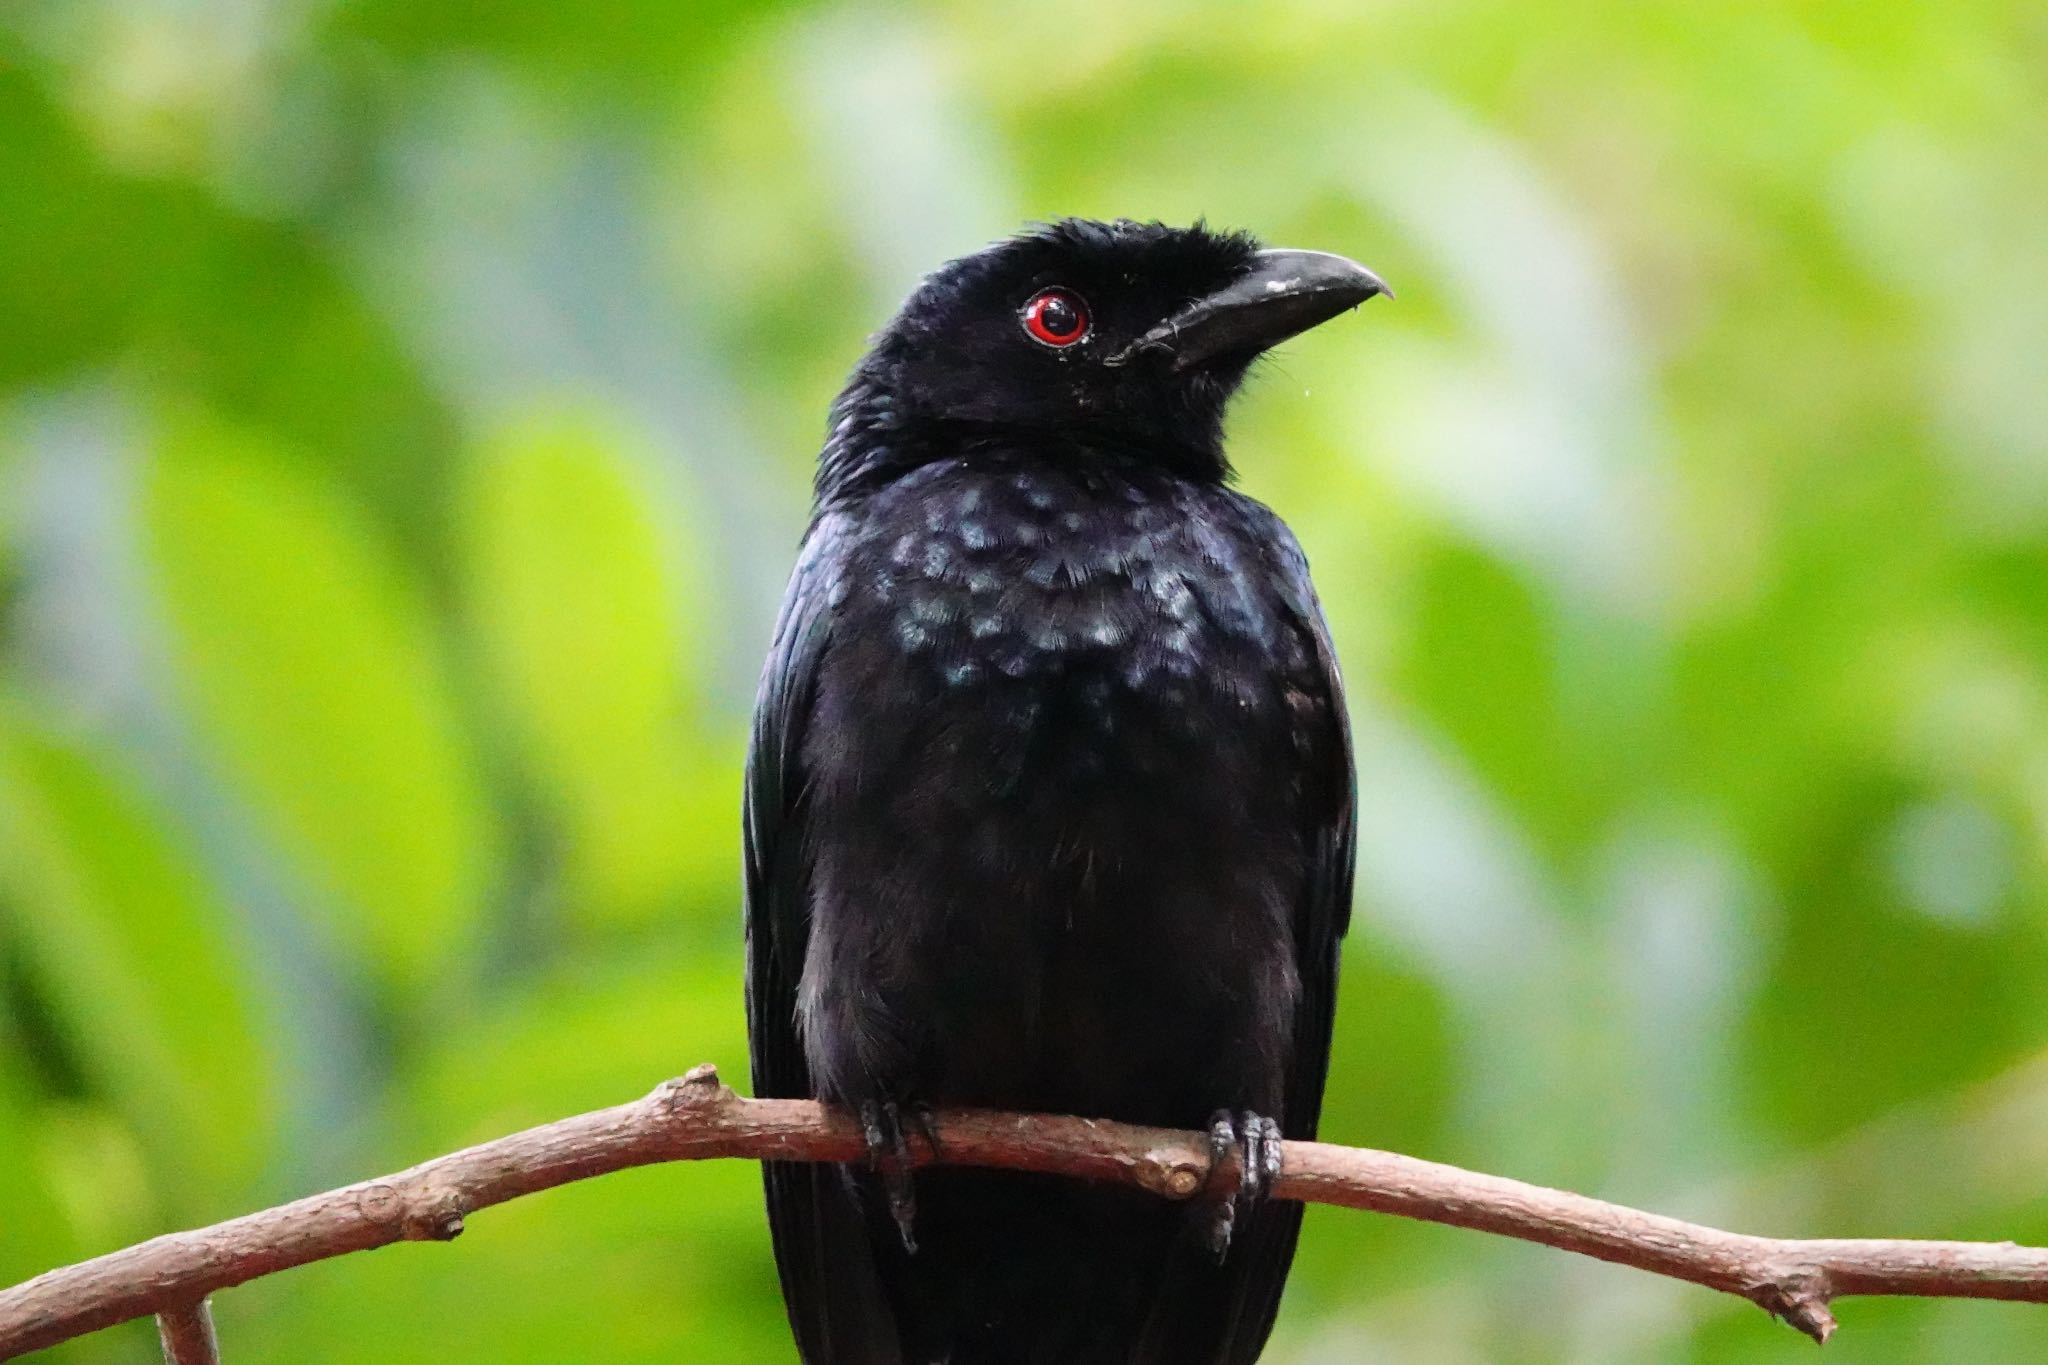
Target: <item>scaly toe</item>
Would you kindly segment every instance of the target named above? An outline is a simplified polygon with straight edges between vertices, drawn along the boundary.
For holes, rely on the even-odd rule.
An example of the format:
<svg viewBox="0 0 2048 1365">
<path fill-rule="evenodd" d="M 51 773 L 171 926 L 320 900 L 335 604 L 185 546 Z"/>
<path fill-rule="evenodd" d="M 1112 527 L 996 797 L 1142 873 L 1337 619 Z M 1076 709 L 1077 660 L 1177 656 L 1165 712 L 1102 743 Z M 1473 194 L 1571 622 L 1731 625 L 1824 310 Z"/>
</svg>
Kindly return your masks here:
<svg viewBox="0 0 2048 1365">
<path fill-rule="evenodd" d="M 915 1162 L 903 1124 L 903 1111 L 897 1102 L 863 1102 L 859 1110 L 870 1170 L 879 1177 L 892 1216 L 906 1252 L 913 1254 L 918 1250 L 914 1234 L 915 1198 L 913 1174 Z"/>
<path fill-rule="evenodd" d="M 1248 1208 L 1263 1197 L 1266 1173 L 1262 1147 L 1265 1120 L 1249 1109 L 1239 1115 L 1238 1128 L 1241 1144 L 1238 1154 L 1243 1173 L 1237 1191 L 1237 1200 Z"/>
<path fill-rule="evenodd" d="M 1238 1126 L 1229 1110 L 1218 1110 L 1212 1115 L 1208 1129 L 1210 1165 L 1207 1186 L 1197 1211 L 1204 1243 L 1219 1263 L 1226 1257 L 1232 1240 L 1239 1202 L 1244 1189 L 1246 1174 L 1252 1167 L 1242 1159 Z"/>
<path fill-rule="evenodd" d="M 1283 1134 L 1277 1119 L 1268 1117 L 1262 1120 L 1259 1147 L 1264 1184 L 1270 1191 L 1271 1183 L 1281 1175 L 1283 1167 Z"/>
</svg>

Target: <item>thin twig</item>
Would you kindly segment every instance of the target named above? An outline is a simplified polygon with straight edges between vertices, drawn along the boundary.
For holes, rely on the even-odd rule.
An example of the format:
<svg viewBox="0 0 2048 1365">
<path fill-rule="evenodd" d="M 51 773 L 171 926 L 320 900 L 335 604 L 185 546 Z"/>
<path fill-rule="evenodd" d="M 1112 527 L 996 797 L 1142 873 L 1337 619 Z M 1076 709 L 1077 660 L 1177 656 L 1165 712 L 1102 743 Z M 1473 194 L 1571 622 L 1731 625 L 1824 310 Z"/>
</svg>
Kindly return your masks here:
<svg viewBox="0 0 2048 1365">
<path fill-rule="evenodd" d="M 217 1341 L 209 1303 L 203 1299 L 197 1302 L 164 1309 L 158 1315 L 159 1336 L 166 1365 L 220 1365 Z"/>
<path fill-rule="evenodd" d="M 0 1290 L 0 1360 L 141 1316 L 180 1311 L 220 1289 L 303 1264 L 402 1240 L 452 1240 L 471 1212 L 524 1195 L 632 1166 L 712 1157 L 849 1162 L 865 1155 L 860 1131 L 850 1117 L 807 1100 L 742 1100 L 705 1065 L 631 1103 L 542 1125 L 398 1172 L 194 1231 L 170 1234 Z M 1564 1192 L 1390 1153 L 1309 1142 L 1287 1142 L 1275 1197 L 1373 1210 L 1538 1242 L 1743 1296 L 1822 1342 L 1833 1330 L 1832 1299 L 1877 1294 L 2048 1301 L 2048 1250 L 2011 1244 L 1866 1239 L 1788 1240 L 1725 1232 Z M 1168 1198 L 1186 1198 L 1208 1183 L 1207 1141 L 1199 1134 L 1066 1117 L 952 1110 L 935 1116 L 940 1152 L 920 1151 L 922 1162 L 1015 1169 L 1134 1184 Z"/>
</svg>

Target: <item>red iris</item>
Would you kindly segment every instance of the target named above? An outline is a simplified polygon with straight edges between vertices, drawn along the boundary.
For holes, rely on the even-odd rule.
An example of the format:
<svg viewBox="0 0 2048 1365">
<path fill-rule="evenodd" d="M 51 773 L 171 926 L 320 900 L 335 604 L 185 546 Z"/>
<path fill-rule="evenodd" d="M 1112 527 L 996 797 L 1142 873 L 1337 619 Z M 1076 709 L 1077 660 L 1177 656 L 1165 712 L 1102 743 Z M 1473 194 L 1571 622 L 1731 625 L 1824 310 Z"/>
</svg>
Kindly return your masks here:
<svg viewBox="0 0 2048 1365">
<path fill-rule="evenodd" d="M 1021 314 L 1022 325 L 1036 341 L 1058 348 L 1070 346 L 1084 338 L 1090 328 L 1086 307 L 1076 295 L 1064 289 L 1052 288 L 1040 292 L 1025 304 Z"/>
</svg>

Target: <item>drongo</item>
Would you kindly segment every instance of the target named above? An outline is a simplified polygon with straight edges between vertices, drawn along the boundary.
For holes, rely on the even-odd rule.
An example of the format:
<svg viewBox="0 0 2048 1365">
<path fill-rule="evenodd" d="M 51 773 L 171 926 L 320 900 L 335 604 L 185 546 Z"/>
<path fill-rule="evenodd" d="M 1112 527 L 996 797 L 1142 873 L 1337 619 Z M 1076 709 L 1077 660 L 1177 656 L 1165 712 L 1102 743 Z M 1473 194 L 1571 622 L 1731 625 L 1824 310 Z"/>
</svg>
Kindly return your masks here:
<svg viewBox="0 0 2048 1365">
<path fill-rule="evenodd" d="M 1352 894 L 1354 782 L 1339 672 L 1300 548 L 1272 511 L 1229 487 L 1225 406 L 1264 350 L 1387 290 L 1377 276 L 1339 255 L 1264 249 L 1248 234 L 1069 219 L 1028 230 L 931 273 L 875 338 L 834 405 L 817 475 L 815 512 L 784 601 L 757 702 L 745 802 L 749 1024 L 757 1093 L 820 1098 L 861 1115 L 873 1160 L 858 1167 L 765 1163 L 768 1212 L 789 1319 L 808 1365 L 1194 1365 L 1255 1360 L 1271 1327 L 1299 1228 L 1300 1205 L 1256 1199 L 1287 1138 L 1314 1135 L 1327 1068 L 1339 949 Z M 1236 1189 L 1193 1205 L 1056 1177 L 937 1167 L 910 1175 L 905 1131 L 945 1104 L 1042 1111 L 1208 1130 Z"/>
</svg>

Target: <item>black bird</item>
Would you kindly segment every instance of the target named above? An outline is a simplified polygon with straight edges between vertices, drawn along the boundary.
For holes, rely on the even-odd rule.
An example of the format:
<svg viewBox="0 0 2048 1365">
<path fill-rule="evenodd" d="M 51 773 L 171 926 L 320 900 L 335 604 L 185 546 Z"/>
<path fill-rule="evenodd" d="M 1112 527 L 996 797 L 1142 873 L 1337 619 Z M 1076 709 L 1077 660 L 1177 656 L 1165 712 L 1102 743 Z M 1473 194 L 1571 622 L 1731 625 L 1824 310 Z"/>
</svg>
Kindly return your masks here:
<svg viewBox="0 0 2048 1365">
<path fill-rule="evenodd" d="M 817 477 L 815 514 L 785 599 L 757 703 L 745 810 L 751 1052 L 758 1094 L 817 1097 L 860 1113 L 874 1159 L 866 1168 L 767 1163 L 767 1204 L 789 1320 L 808 1365 L 1198 1365 L 1255 1360 L 1269 1334 L 1297 1235 L 1300 1205 L 1251 1198 L 1277 1165 L 1278 1136 L 1313 1136 L 1326 1074 L 1338 961 L 1352 891 L 1354 783 L 1339 675 L 1301 551 L 1273 512 L 1227 486 L 1224 408 L 1262 351 L 1387 289 L 1365 268 L 1327 253 L 1263 250 L 1248 234 L 1071 219 L 1031 230 L 936 270 L 875 339 L 834 406 Z M 1055 1112 L 1209 1130 L 1223 1155 L 1238 1145 L 1239 1195 L 1192 1209 L 1136 1191 L 1020 1174 L 931 1168 L 910 1179 L 903 1130 L 940 1104 Z"/>
</svg>

